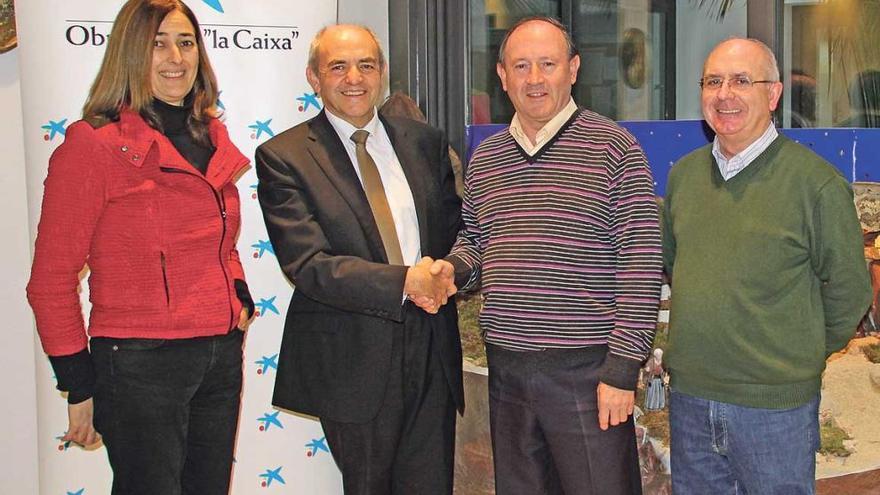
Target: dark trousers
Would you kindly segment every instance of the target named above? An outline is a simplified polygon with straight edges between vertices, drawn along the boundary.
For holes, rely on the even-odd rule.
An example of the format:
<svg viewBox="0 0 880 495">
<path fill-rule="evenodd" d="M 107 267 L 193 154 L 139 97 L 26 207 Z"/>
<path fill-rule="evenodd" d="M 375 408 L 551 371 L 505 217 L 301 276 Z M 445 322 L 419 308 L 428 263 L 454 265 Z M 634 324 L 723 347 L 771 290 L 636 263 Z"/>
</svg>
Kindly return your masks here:
<svg viewBox="0 0 880 495">
<path fill-rule="evenodd" d="M 517 352 L 487 344 L 490 420 L 495 470 L 496 490 L 497 495 L 538 495 L 542 494 L 593 495 L 642 494 L 637 449 L 632 418 L 625 423 L 603 431 L 599 429 L 597 400 L 598 372 L 607 350 L 604 346 L 575 349 Z"/>
<path fill-rule="evenodd" d="M 226 335 L 185 339 L 133 339 L 93 338 L 90 345 L 97 376 L 94 423 L 104 442 L 113 472 L 112 495 L 227 495 L 229 487 L 242 383 L 242 331 L 234 330 Z"/>
<path fill-rule="evenodd" d="M 395 326 L 392 344 L 392 362 L 384 401 L 376 417 L 366 423 L 343 423 L 322 419 L 321 422 L 333 457 L 342 473 L 345 495 L 448 495 L 452 493 L 454 457 L 455 408 L 450 389 L 432 342 L 432 330 L 418 309 L 408 305 L 404 324 Z"/>
</svg>

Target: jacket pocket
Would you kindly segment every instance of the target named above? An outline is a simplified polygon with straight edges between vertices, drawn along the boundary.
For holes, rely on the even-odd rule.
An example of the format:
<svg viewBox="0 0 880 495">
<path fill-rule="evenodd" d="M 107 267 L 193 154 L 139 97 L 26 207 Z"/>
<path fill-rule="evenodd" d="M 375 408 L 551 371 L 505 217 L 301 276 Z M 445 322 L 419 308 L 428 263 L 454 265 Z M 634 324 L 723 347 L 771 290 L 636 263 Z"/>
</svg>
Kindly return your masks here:
<svg viewBox="0 0 880 495">
<path fill-rule="evenodd" d="M 164 252 L 160 252 L 160 258 L 162 273 L 163 283 L 165 292 L 166 300 L 166 305 L 170 306 L 170 295 L 168 281 L 166 266 L 166 260 Z"/>
</svg>

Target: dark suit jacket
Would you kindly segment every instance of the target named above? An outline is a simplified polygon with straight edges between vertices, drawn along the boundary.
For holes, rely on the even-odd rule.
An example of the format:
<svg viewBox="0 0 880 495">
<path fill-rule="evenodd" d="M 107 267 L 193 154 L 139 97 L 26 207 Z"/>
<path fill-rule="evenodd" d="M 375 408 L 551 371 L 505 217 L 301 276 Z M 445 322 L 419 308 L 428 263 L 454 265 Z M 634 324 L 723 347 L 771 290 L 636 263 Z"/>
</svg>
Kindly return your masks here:
<svg viewBox="0 0 880 495">
<path fill-rule="evenodd" d="M 382 241 L 367 199 L 353 166 L 335 131 L 323 113 L 271 139 L 256 149 L 259 198 L 269 236 L 283 271 L 296 288 L 289 305 L 280 352 L 273 405 L 339 422 L 367 422 L 375 416 L 382 402 L 391 364 L 392 329 L 403 322 L 402 293 L 407 267 L 388 265 Z M 446 141 L 441 131 L 408 119 L 382 119 L 412 192 L 419 224 L 422 256 L 444 258 L 454 241 L 460 223 L 460 202 L 455 193 L 453 173 L 448 158 Z M 440 356 L 453 396 L 460 410 L 463 406 L 460 343 L 455 305 L 453 300 L 435 315 L 419 312 L 435 332 L 434 349 Z"/>
</svg>

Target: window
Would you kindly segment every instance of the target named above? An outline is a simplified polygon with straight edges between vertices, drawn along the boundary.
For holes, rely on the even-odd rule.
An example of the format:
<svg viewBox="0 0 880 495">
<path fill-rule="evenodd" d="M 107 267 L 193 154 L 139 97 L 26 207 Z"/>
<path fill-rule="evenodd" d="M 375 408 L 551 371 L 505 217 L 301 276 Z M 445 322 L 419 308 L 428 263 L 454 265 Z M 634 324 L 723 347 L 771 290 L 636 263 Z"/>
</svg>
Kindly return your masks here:
<svg viewBox="0 0 880 495">
<path fill-rule="evenodd" d="M 470 8 L 470 42 L 469 53 L 470 79 L 468 100 L 470 105 L 468 124 L 508 123 L 512 117 L 514 110 L 500 84 L 495 69 L 500 44 L 508 28 L 521 18 L 533 15 L 545 15 L 562 19 L 561 2 L 557 0 L 471 0 L 469 4 Z"/>
<path fill-rule="evenodd" d="M 469 0 L 469 47 L 468 52 L 469 124 L 508 123 L 514 111 L 496 76 L 495 64 L 500 43 L 507 29 L 519 19 L 531 15 L 547 15 L 556 17 L 570 27 L 581 57 L 581 69 L 573 92 L 577 103 L 616 120 L 701 119 L 697 83 L 701 74 L 703 60 L 716 43 L 730 36 L 746 34 L 746 0 L 736 0 L 728 6 L 724 16 L 719 16 L 720 3 L 689 0 Z"/>
<path fill-rule="evenodd" d="M 783 96 L 783 127 L 880 127 L 880 28 L 880 0 L 785 0 L 784 5 L 784 80 L 787 91 Z"/>
<path fill-rule="evenodd" d="M 674 67 L 674 2 L 621 1 L 579 2 L 574 9 L 572 30 L 581 58 L 582 67 L 574 91 L 575 99 L 579 104 L 616 120 L 654 120 L 674 118 L 675 80 Z"/>
</svg>

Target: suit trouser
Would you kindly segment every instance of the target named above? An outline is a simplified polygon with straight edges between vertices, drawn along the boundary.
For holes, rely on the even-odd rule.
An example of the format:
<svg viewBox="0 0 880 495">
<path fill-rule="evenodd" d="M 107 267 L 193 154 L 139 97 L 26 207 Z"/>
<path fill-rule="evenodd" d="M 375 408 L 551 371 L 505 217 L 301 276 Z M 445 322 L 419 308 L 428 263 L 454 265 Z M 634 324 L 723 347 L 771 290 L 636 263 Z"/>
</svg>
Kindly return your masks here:
<svg viewBox="0 0 880 495">
<path fill-rule="evenodd" d="M 636 495 L 642 493 L 637 448 L 632 417 L 622 424 L 603 431 L 599 429 L 597 399 L 598 373 L 607 351 L 606 346 L 593 346 L 585 348 L 519 352 L 487 344 L 489 372 L 489 393 L 490 423 L 495 470 L 496 490 L 497 495 Z"/>
<path fill-rule="evenodd" d="M 322 419 L 321 422 L 332 454 L 342 473 L 345 495 L 446 495 L 452 493 L 455 422 L 455 408 L 450 389 L 433 342 L 433 332 L 425 314 L 410 304 L 406 304 L 404 324 L 394 326 L 392 342 L 392 361 L 384 400 L 376 417 L 366 423 L 343 423 Z"/>
<path fill-rule="evenodd" d="M 242 331 L 233 330 L 225 335 L 184 339 L 155 339 L 93 338 L 90 345 L 97 378 L 94 400 L 94 425 L 103 438 L 113 472 L 112 495 L 226 495 L 229 488 L 242 384 Z"/>
</svg>

